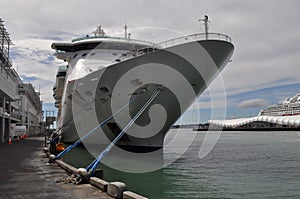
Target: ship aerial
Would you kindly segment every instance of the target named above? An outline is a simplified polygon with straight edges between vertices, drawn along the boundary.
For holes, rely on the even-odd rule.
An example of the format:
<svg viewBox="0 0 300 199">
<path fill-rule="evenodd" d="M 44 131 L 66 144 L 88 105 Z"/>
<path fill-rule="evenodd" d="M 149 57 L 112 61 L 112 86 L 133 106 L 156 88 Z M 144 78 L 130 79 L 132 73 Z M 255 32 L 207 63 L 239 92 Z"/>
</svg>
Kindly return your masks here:
<svg viewBox="0 0 300 199">
<path fill-rule="evenodd" d="M 60 140 L 65 143 L 72 143 L 94 129 L 98 128 L 93 138 L 87 139 L 85 143 L 90 143 L 95 145 L 108 143 L 114 139 L 134 116 L 149 102 L 148 106 L 142 114 L 137 118 L 132 126 L 128 128 L 125 135 L 115 145 L 125 151 L 139 153 L 152 152 L 162 148 L 165 136 L 168 131 L 193 102 L 207 87 L 230 60 L 233 53 L 234 47 L 229 36 L 218 33 L 209 33 L 207 23 L 209 22 L 207 16 L 203 21 L 205 25 L 205 32 L 181 37 L 158 43 L 134 39 L 125 26 L 125 37 L 112 37 L 107 35 L 101 25 L 90 35 L 75 39 L 70 42 L 52 43 L 51 48 L 55 50 L 55 56 L 59 59 L 64 60 L 66 64 L 59 68 L 56 78 L 56 83 L 53 88 L 56 108 L 58 108 L 57 125 L 57 132 L 60 136 Z M 111 118 L 102 127 L 96 127 L 108 118 Z M 151 98 L 156 91 L 160 92 L 155 97 Z M 121 110 L 127 104 L 125 109 Z"/>
</svg>

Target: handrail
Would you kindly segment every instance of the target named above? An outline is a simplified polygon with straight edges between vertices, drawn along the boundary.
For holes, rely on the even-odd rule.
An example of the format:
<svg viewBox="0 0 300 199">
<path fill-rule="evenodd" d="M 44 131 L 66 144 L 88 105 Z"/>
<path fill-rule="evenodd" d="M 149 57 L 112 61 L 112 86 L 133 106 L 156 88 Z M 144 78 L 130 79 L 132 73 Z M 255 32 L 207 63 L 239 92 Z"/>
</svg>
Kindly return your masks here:
<svg viewBox="0 0 300 199">
<path fill-rule="evenodd" d="M 156 46 L 163 48 L 165 48 L 177 45 L 194 41 L 205 40 L 212 40 L 216 39 L 226 41 L 231 43 L 232 41 L 230 37 L 224 34 L 218 33 L 198 33 L 190 35 L 180 37 L 178 38 L 172 39 L 162 42 L 156 44 Z"/>
<path fill-rule="evenodd" d="M 106 38 L 119 40 L 132 41 L 147 43 L 147 44 L 154 45 L 154 43 L 148 41 L 135 39 L 127 39 L 119 37 L 103 36 L 83 36 L 85 37 L 81 37 L 73 39 L 72 42 L 74 42 L 90 39 L 97 39 Z"/>
<path fill-rule="evenodd" d="M 155 44 L 151 42 L 143 40 L 132 39 L 128 39 L 128 41 L 135 41 L 142 42 L 146 43 L 151 44 L 155 47 L 157 47 L 166 48 L 171 46 L 189 42 L 194 41 L 204 40 L 208 40 L 217 39 L 226 41 L 232 43 L 232 39 L 227 35 L 220 33 L 195 33 L 197 34 L 193 34 L 172 39 Z M 72 42 L 75 42 L 84 40 L 88 39 L 107 38 L 121 40 L 125 40 L 125 39 L 120 37 L 102 36 L 84 36 L 86 37 L 81 37 L 73 39 Z"/>
<path fill-rule="evenodd" d="M 172 39 L 162 42 L 152 45 L 154 46 L 139 49 L 131 51 L 122 55 L 117 59 L 115 61 L 119 62 L 134 58 L 139 56 L 152 53 L 158 50 L 167 48 L 172 46 L 179 45 L 185 43 L 197 41 L 206 40 L 212 40 L 216 39 L 226 41 L 231 43 L 231 38 L 228 36 L 224 34 L 218 33 L 197 33 L 191 35 L 183 36 L 178 38 Z"/>
</svg>

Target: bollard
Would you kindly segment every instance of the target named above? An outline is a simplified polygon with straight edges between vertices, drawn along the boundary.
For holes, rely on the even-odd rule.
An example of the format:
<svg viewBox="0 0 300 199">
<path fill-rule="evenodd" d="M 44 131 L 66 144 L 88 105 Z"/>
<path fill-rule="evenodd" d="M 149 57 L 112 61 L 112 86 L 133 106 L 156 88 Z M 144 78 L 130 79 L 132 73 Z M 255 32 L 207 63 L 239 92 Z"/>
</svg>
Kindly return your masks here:
<svg viewBox="0 0 300 199">
<path fill-rule="evenodd" d="M 100 189 L 105 192 L 107 191 L 107 188 L 109 183 L 103 180 L 96 177 L 91 177 L 90 180 L 90 184 Z"/>
<path fill-rule="evenodd" d="M 149 199 L 145 197 L 137 194 L 130 191 L 124 191 L 123 194 L 123 199 Z"/>
<path fill-rule="evenodd" d="M 120 182 L 112 182 L 108 184 L 107 193 L 111 196 L 118 199 L 122 198 L 124 190 L 125 192 L 126 190 L 126 185 L 124 183 Z"/>
</svg>

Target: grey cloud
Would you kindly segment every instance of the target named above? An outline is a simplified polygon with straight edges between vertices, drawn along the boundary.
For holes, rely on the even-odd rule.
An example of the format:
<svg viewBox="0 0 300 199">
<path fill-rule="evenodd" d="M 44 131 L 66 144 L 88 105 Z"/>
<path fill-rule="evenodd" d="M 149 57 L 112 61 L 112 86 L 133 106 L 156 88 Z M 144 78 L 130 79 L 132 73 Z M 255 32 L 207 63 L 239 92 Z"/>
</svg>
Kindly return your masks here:
<svg viewBox="0 0 300 199">
<path fill-rule="evenodd" d="M 6 26 L 16 44 L 14 49 L 23 51 L 22 56 L 18 57 L 15 61 L 19 66 L 22 73 L 29 76 L 34 75 L 38 72 L 42 79 L 49 80 L 52 73 L 54 79 L 58 61 L 46 65 L 40 64 L 40 59 L 47 60 L 47 57 L 53 53 L 48 45 L 44 45 L 44 40 L 70 40 L 75 36 L 88 34 L 98 25 L 102 24 L 108 33 L 121 32 L 125 21 L 129 26 L 130 31 L 137 31 L 133 33 L 133 37 L 147 38 L 160 40 L 177 35 L 167 32 L 163 33 L 154 29 L 145 29 L 141 31 L 136 30 L 141 27 L 157 27 L 170 28 L 186 34 L 203 31 L 197 20 L 205 14 L 209 15 L 211 22 L 210 31 L 225 33 L 232 37 L 235 47 L 233 62 L 227 66 L 222 74 L 226 90 L 228 95 L 285 84 L 299 83 L 300 43 L 299 37 L 300 33 L 299 13 L 300 1 L 296 0 L 291 0 L 284 2 L 277 0 L 254 0 L 250 1 L 230 0 L 223 1 L 197 0 L 176 0 L 170 1 L 166 0 L 150 1 L 133 0 L 129 1 L 118 0 L 104 1 L 99 0 L 77 1 L 70 0 L 52 1 L 28 0 L 24 1 L 14 0 L 0 0 L 1 16 L 5 21 Z M 32 48 L 32 43 L 25 40 L 29 38 L 36 38 L 35 42 L 43 44 L 38 47 Z"/>
<path fill-rule="evenodd" d="M 268 105 L 268 101 L 267 103 L 264 99 L 249 99 L 251 100 L 246 100 L 237 105 L 238 108 L 251 108 L 264 107 Z"/>
</svg>

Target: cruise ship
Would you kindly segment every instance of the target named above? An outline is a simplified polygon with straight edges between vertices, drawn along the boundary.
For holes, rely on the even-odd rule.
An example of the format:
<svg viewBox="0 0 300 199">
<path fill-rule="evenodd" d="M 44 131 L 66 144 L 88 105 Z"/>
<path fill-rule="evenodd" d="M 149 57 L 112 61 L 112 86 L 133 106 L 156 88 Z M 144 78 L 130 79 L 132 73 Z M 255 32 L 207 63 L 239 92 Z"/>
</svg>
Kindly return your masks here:
<svg viewBox="0 0 300 199">
<path fill-rule="evenodd" d="M 289 116 L 300 115 L 300 92 L 298 95 L 297 93 L 294 97 L 290 98 L 286 98 L 283 102 L 278 104 L 272 105 L 263 110 L 261 110 L 258 115 L 259 116 Z"/>
<path fill-rule="evenodd" d="M 165 135 L 172 126 L 194 101 L 207 87 L 230 60 L 234 50 L 234 46 L 229 36 L 218 33 L 209 33 L 206 28 L 205 32 L 181 37 L 158 43 L 134 39 L 125 26 L 124 37 L 113 37 L 106 34 L 100 25 L 92 34 L 64 43 L 54 43 L 50 46 L 55 51 L 54 55 L 59 59 L 64 60 L 66 64 L 59 68 L 56 78 L 56 83 L 53 88 L 56 108 L 58 108 L 57 132 L 60 136 L 60 140 L 65 143 L 72 143 L 93 130 L 97 129 L 93 136 L 86 139 L 84 144 L 108 144 L 117 136 L 158 89 L 158 94 L 149 106 L 126 132 L 126 133 L 116 144 L 120 149 L 131 152 L 140 153 L 155 151 L 162 148 Z M 112 116 L 114 116 L 102 126 L 98 128 L 99 124 Z M 124 110 L 120 110 L 125 104 L 129 104 Z M 206 17 L 205 25 L 208 22 Z"/>
<path fill-rule="evenodd" d="M 223 130 L 237 130 L 258 131 L 256 130 L 263 131 L 276 131 L 281 130 L 286 131 L 288 130 L 293 131 L 291 130 L 299 131 L 300 125 L 300 93 L 295 95 L 295 96 L 291 98 L 287 98 L 281 103 L 272 105 L 267 107 L 267 108 L 260 111 L 257 116 L 252 117 L 248 118 L 241 118 L 225 120 L 208 120 L 209 125 L 212 125 L 210 129 L 217 128 L 215 129 L 224 128 Z M 194 130 L 203 130 L 198 128 Z"/>
</svg>

